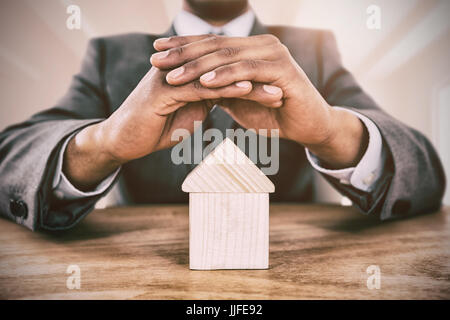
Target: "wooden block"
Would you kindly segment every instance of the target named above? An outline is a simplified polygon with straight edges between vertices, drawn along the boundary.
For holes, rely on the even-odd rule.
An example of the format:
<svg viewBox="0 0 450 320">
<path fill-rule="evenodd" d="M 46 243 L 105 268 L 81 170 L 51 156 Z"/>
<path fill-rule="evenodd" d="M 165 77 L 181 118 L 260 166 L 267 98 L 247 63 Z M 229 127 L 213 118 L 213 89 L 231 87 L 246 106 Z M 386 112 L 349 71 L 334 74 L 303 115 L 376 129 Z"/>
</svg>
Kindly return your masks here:
<svg viewBox="0 0 450 320">
<path fill-rule="evenodd" d="M 268 269 L 269 239 L 269 198 L 268 193 L 190 193 L 189 213 L 190 249 L 190 268 L 199 270 L 222 269 Z"/>
<path fill-rule="evenodd" d="M 265 175 L 230 139 L 227 138 L 220 144 L 189 174 L 183 183 L 182 190 L 189 193 L 198 192 L 209 193 L 214 192 L 251 193 L 249 192 L 262 193 L 274 192 L 274 185 Z"/>
<path fill-rule="evenodd" d="M 212 152 L 188 175 L 182 186 L 182 190 L 190 193 L 189 217 L 190 241 L 190 268 L 200 270 L 223 269 L 267 269 L 269 264 L 269 193 L 274 191 L 274 185 L 250 159 L 229 139 L 226 139 Z"/>
</svg>

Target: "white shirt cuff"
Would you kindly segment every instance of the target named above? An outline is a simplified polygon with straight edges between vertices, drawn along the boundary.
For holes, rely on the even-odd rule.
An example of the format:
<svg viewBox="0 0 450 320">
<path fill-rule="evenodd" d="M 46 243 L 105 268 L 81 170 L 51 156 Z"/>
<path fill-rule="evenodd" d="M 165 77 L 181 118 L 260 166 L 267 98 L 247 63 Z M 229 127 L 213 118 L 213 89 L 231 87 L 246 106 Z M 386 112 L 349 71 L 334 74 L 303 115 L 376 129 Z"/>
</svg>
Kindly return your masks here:
<svg viewBox="0 0 450 320">
<path fill-rule="evenodd" d="M 64 174 L 62 170 L 63 162 L 63 157 L 66 149 L 69 142 L 78 132 L 76 132 L 66 139 L 60 151 L 53 181 L 52 186 L 54 195 L 59 199 L 69 200 L 73 200 L 85 198 L 99 195 L 103 193 L 111 186 L 120 170 L 120 166 L 116 171 L 110 175 L 99 184 L 93 191 L 85 192 L 79 190 L 75 187 L 72 184 Z"/>
<path fill-rule="evenodd" d="M 352 110 L 339 107 L 334 107 L 343 110 L 344 110 L 353 114 L 359 118 L 364 124 L 368 130 L 369 138 L 367 149 L 365 153 L 356 167 L 347 168 L 336 170 L 326 169 L 321 167 L 320 160 L 307 149 L 306 150 L 306 154 L 309 161 L 315 170 L 328 175 L 337 179 L 343 184 L 350 185 L 360 190 L 367 192 L 372 191 L 378 180 L 381 176 L 384 168 L 385 150 L 383 146 L 382 138 L 378 128 L 376 126 L 372 121 L 363 115 Z"/>
</svg>

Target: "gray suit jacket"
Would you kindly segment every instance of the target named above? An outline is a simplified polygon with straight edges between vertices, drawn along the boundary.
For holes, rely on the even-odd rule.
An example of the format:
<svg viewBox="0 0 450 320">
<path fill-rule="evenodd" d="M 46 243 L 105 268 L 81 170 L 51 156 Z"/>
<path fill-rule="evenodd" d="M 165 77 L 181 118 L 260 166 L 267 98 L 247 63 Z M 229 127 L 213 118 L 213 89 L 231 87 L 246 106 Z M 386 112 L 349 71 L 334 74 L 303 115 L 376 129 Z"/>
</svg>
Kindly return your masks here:
<svg viewBox="0 0 450 320">
<path fill-rule="evenodd" d="M 151 66 L 149 59 L 154 50 L 152 44 L 156 38 L 175 34 L 172 27 L 165 35 L 129 34 L 91 40 L 79 74 L 75 75 L 67 93 L 53 108 L 40 112 L 25 122 L 11 126 L 0 134 L 0 211 L 1 215 L 31 229 L 64 229 L 73 226 L 91 211 L 99 196 L 75 201 L 60 201 L 53 197 L 51 186 L 58 154 L 62 144 L 68 136 L 91 124 L 106 118 L 118 108 Z M 389 150 L 384 173 L 373 192 L 366 193 L 349 186 L 344 186 L 334 179 L 326 177 L 335 188 L 350 199 L 364 214 L 378 216 L 382 219 L 416 214 L 434 210 L 440 206 L 445 186 L 443 168 L 435 151 L 427 139 L 420 133 L 388 115 L 363 91 L 349 72 L 342 66 L 335 39 L 331 32 L 326 31 L 284 27 L 266 27 L 256 21 L 251 34 L 272 33 L 279 37 L 319 91 L 330 105 L 343 106 L 353 109 L 369 118 L 378 126 L 385 144 Z M 121 171 L 121 178 L 131 203 L 162 203 L 187 202 L 188 196 L 180 190 L 182 182 L 193 165 L 174 165 L 170 158 L 170 150 L 163 150 L 124 165 Z M 276 192 L 271 195 L 271 201 L 292 201 L 299 202 L 312 200 L 312 169 L 307 161 L 303 147 L 291 141 L 280 139 L 280 171 L 270 178 L 276 186 Z M 208 125 L 222 130 L 239 127 L 222 109 L 216 108 L 205 121 Z"/>
</svg>

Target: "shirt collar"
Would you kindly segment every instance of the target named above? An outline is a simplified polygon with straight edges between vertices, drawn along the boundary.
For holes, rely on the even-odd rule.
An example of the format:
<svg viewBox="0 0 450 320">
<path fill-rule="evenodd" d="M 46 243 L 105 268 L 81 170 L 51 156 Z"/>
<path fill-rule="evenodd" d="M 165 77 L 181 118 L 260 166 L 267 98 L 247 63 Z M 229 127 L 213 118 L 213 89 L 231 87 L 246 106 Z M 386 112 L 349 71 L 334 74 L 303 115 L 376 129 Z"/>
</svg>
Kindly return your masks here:
<svg viewBox="0 0 450 320">
<path fill-rule="evenodd" d="M 183 36 L 190 35 L 194 35 L 223 32 L 226 36 L 237 37 L 244 37 L 249 36 L 255 20 L 255 16 L 253 11 L 249 10 L 245 13 L 237 17 L 221 27 L 215 27 L 195 15 L 184 10 L 181 10 L 174 19 L 173 26 L 177 35 Z"/>
</svg>

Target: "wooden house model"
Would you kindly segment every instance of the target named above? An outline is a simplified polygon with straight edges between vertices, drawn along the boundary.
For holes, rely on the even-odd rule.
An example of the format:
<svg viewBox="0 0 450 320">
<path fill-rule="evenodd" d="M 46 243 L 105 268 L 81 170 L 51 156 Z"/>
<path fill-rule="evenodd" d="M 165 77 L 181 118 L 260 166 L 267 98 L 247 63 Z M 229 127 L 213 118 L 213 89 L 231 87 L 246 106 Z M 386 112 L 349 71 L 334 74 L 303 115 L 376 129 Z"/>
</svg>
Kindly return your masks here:
<svg viewBox="0 0 450 320">
<path fill-rule="evenodd" d="M 274 192 L 274 185 L 263 173 L 230 139 L 226 138 L 189 174 L 183 183 L 182 190 L 189 193 L 189 225 L 190 269 L 206 270 L 217 269 L 267 269 L 269 264 L 269 193 Z"/>
</svg>

